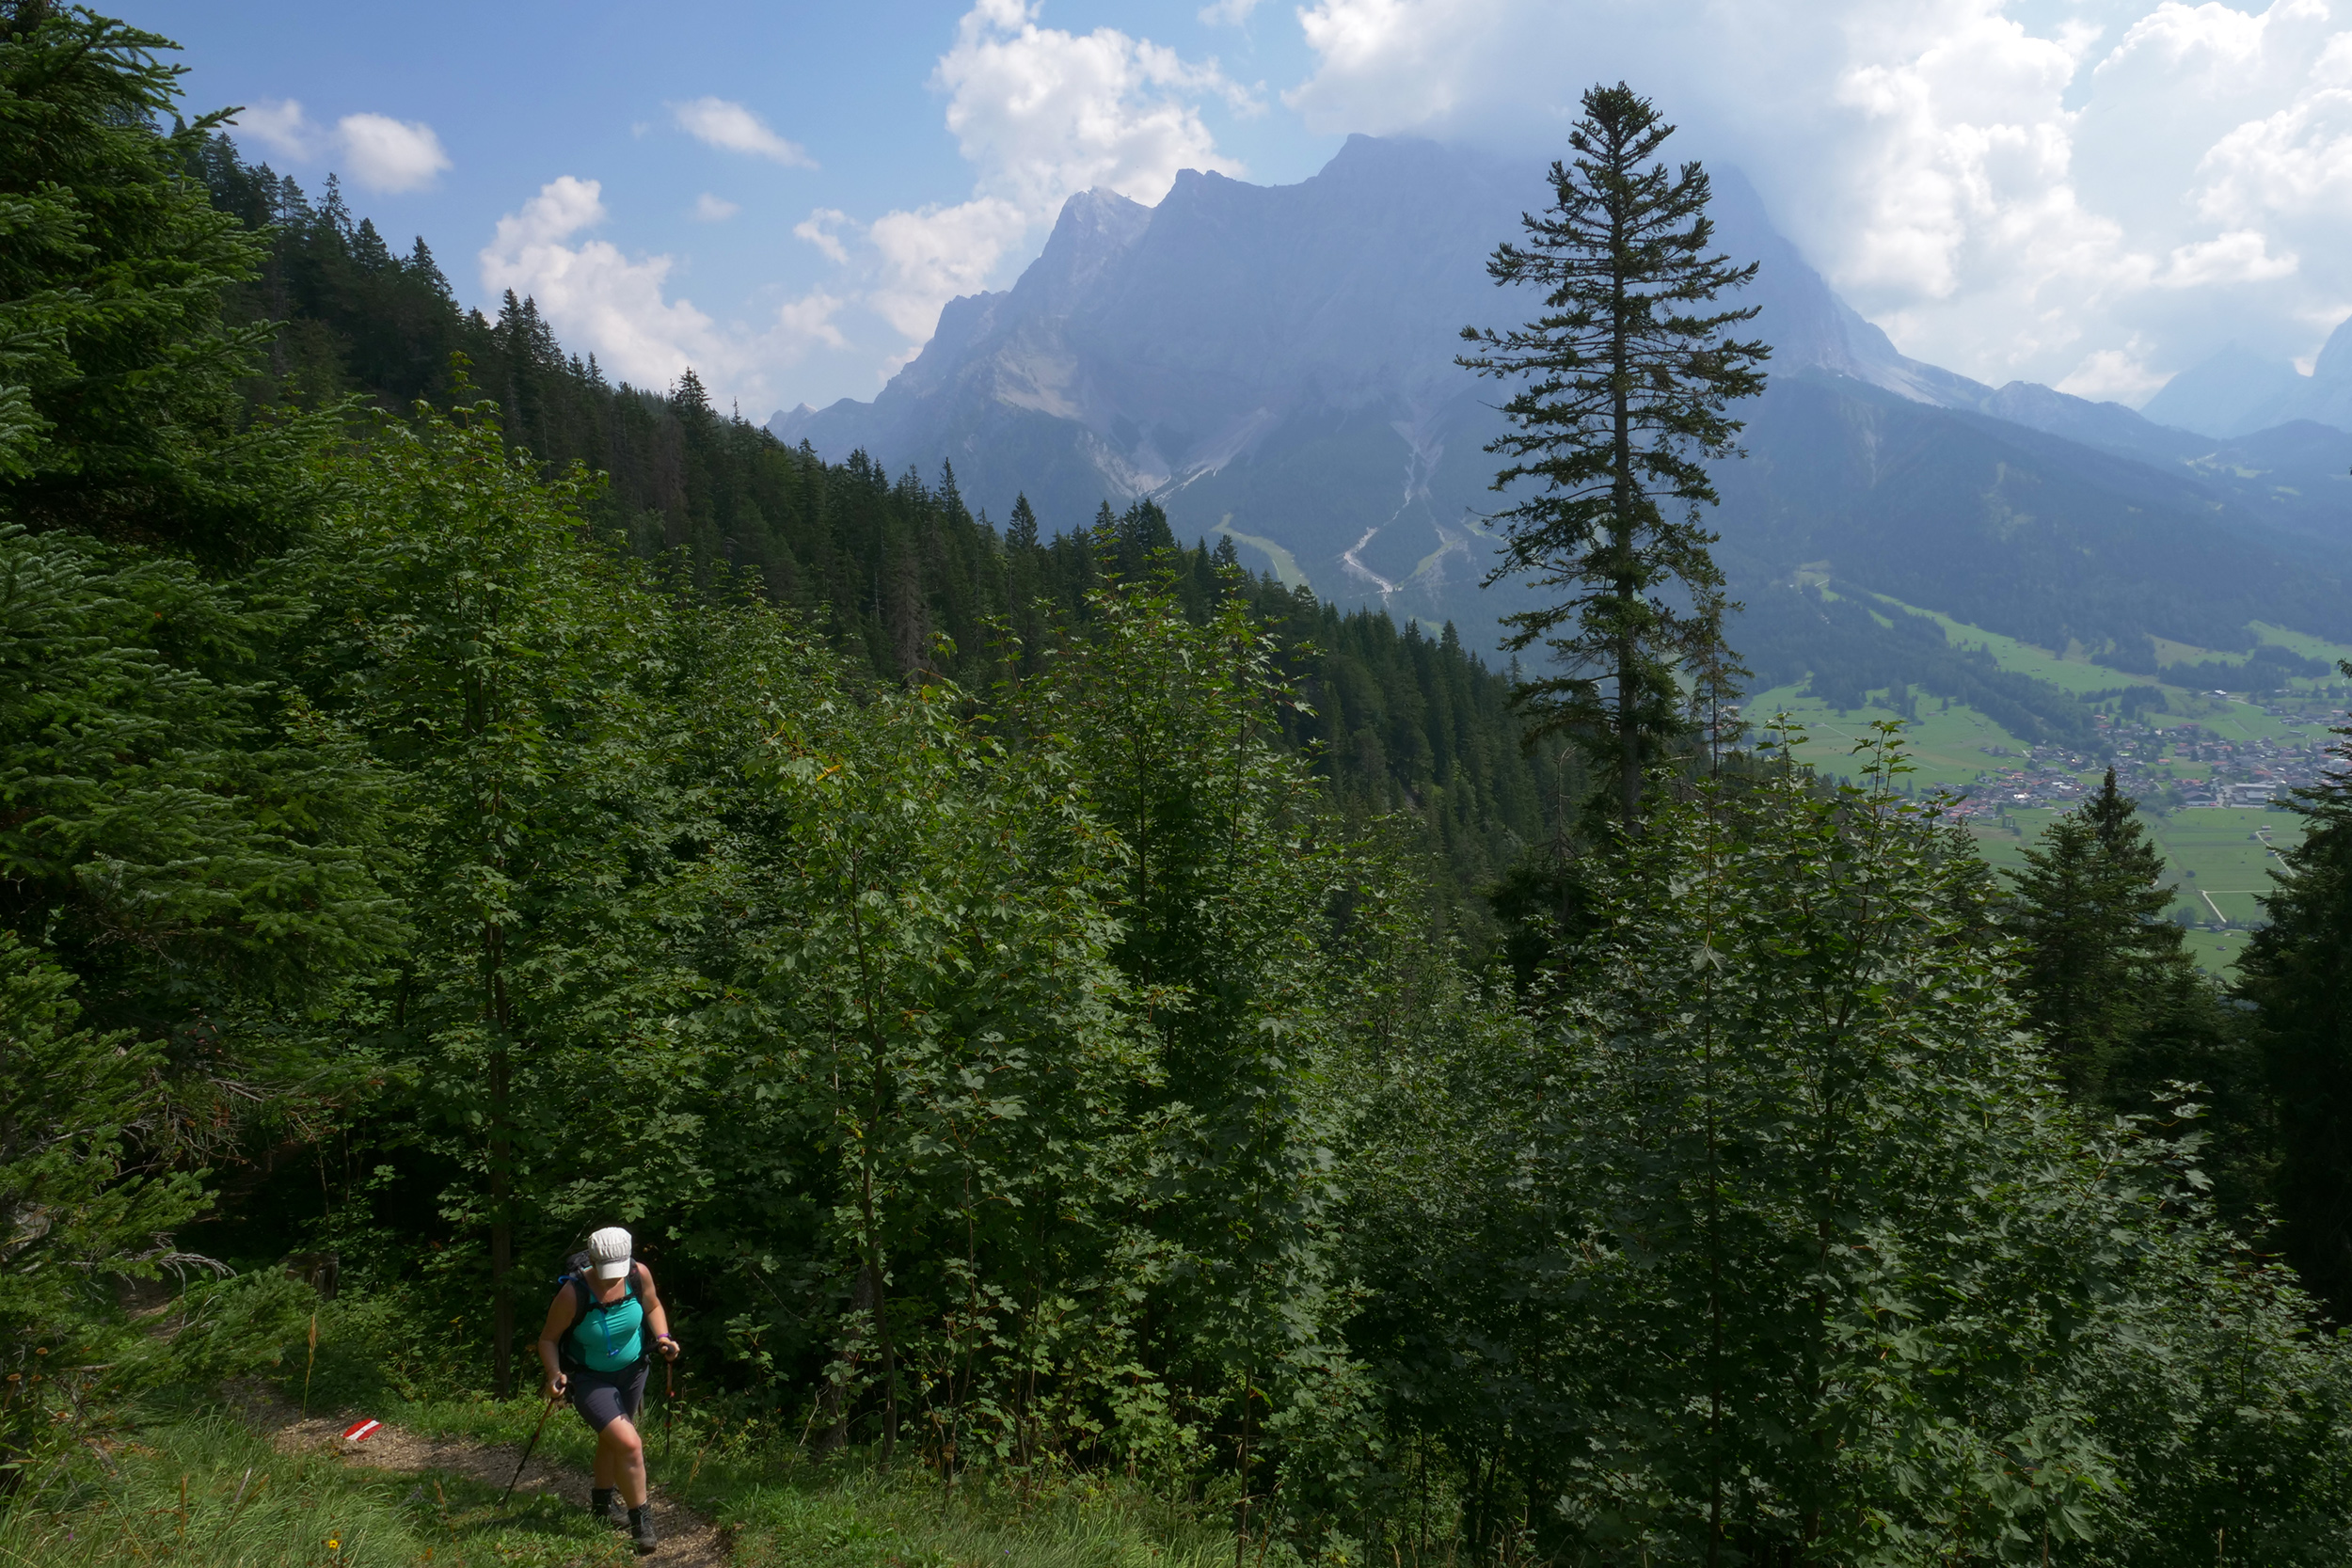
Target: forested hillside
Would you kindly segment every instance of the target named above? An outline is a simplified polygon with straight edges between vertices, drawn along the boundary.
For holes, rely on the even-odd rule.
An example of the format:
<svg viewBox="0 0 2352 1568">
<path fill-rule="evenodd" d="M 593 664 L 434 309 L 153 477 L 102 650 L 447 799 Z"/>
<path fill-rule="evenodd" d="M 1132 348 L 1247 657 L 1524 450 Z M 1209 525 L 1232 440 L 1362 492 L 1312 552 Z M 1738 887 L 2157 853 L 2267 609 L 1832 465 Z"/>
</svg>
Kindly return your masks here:
<svg viewBox="0 0 2352 1568">
<path fill-rule="evenodd" d="M 657 1479 L 717 1516 L 739 1560 L 861 1568 L 1121 1561 L 1606 1567 L 2031 1563 L 2093 1568 L 2339 1562 L 2352 1550 L 2352 1388 L 2343 1142 L 2347 788 L 2328 785 L 2242 995 L 2217 994 L 2147 906 L 2152 851 L 2115 789 L 2050 833 L 2012 888 L 1905 784 L 1899 735 L 1878 731 L 1833 788 L 1761 733 L 1752 765 L 1695 768 L 1696 736 L 1534 866 L 1506 853 L 1575 792 L 1519 758 L 1500 688 L 1452 641 L 1330 612 L 1173 541 L 1150 507 L 1041 542 L 1025 509 L 995 530 L 936 483 L 818 462 L 675 390 L 606 388 L 515 305 L 494 325 L 456 313 L 428 258 L 230 162 L 212 119 L 183 125 L 166 41 L 83 13 L 0 5 L 0 1556 L 39 1563 L 609 1562 L 626 1548 L 573 1508 L 402 1480 L 354 1528 L 358 1468 L 250 1435 L 268 1402 L 525 1435 L 556 1406 L 535 1395 L 534 1331 L 588 1232 L 626 1225 L 677 1339 L 687 1412 Z M 1437 918 L 1486 867 L 1528 896 L 1506 966 Z"/>
<path fill-rule="evenodd" d="M 1115 519 L 1105 508 L 1090 529 L 1043 537 L 1025 506 L 995 526 L 962 503 L 952 473 L 888 475 L 860 454 L 832 465 L 710 404 L 693 372 L 661 391 L 610 385 L 594 362 L 564 354 L 531 301 L 507 297 L 495 322 L 460 309 L 423 237 L 397 255 L 367 218 L 354 220 L 332 182 L 315 205 L 293 182 L 244 162 L 226 135 L 198 141 L 191 160 L 217 206 L 269 240 L 258 278 L 230 291 L 230 319 L 268 325 L 266 368 L 245 384 L 248 399 L 321 405 L 353 395 L 389 411 L 494 398 L 508 439 L 555 474 L 576 463 L 608 479 L 579 503 L 599 530 L 646 559 L 675 552 L 701 572 L 739 572 L 883 680 L 933 670 L 984 688 L 999 671 L 999 642 L 1008 633 L 1035 657 L 1055 616 L 1084 622 L 1089 590 L 1112 576 L 1135 582 L 1169 551 L 1188 612 L 1202 615 L 1236 562 L 1232 544 L 1180 546 L 1156 505 L 1138 503 Z M 1504 676 L 1465 652 L 1452 628 L 1398 627 L 1382 612 L 1339 611 L 1268 577 L 1242 576 L 1240 591 L 1278 637 L 1303 700 L 1283 726 L 1341 799 L 1370 814 L 1406 807 L 1425 825 L 1463 919 L 1483 927 L 1479 896 L 1531 846 L 1556 833 L 1575 762 L 1521 747 Z"/>
</svg>

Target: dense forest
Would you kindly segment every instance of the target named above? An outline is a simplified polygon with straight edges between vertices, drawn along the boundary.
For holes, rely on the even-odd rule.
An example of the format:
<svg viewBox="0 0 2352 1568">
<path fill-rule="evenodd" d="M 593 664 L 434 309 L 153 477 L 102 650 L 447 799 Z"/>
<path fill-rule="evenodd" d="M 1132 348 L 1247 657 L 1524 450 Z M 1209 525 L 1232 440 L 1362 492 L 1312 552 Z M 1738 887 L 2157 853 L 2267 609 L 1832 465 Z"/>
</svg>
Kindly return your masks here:
<svg viewBox="0 0 2352 1568">
<path fill-rule="evenodd" d="M 532 300 L 505 296 L 496 321 L 461 309 L 422 237 L 399 257 L 367 219 L 353 220 L 332 179 L 315 206 L 294 182 L 243 162 L 225 134 L 196 139 L 188 164 L 216 204 L 267 242 L 257 277 L 228 292 L 229 319 L 270 327 L 266 358 L 243 388 L 249 401 L 318 408 L 352 397 L 390 413 L 493 399 L 507 440 L 555 475 L 577 464 L 603 478 L 580 504 L 600 533 L 647 560 L 675 554 L 700 574 L 733 572 L 883 681 L 933 671 L 985 688 L 1009 657 L 1030 670 L 1054 615 L 1084 622 L 1088 590 L 1110 577 L 1135 582 L 1169 556 L 1185 610 L 1198 619 L 1233 576 L 1233 545 L 1181 546 L 1152 502 L 1049 526 L 1020 500 L 999 529 L 963 505 L 952 473 L 888 475 L 861 452 L 836 467 L 712 405 L 692 370 L 661 391 L 610 385 L 594 361 L 564 354 Z M 1399 627 L 1379 612 L 1342 612 L 1266 578 L 1241 576 L 1239 590 L 1283 648 L 1282 668 L 1304 697 L 1283 727 L 1340 799 L 1369 815 L 1408 805 L 1447 875 L 1455 914 L 1483 938 L 1488 925 L 1477 895 L 1530 847 L 1558 835 L 1576 761 L 1521 746 L 1506 678 L 1466 653 L 1453 628 Z"/>
<path fill-rule="evenodd" d="M 1174 538 L 1148 505 L 1045 531 L 1024 506 L 998 529 L 937 480 L 821 462 L 712 408 L 701 388 L 618 388 L 562 352 L 527 300 L 469 317 L 430 258 L 235 156 L 217 117 L 183 123 L 167 44 L 116 23 L 16 0 L 0 12 L 0 1548 L 28 1561 L 358 1561 L 358 1538 L 315 1531 L 299 1556 L 230 1556 L 234 1529 L 335 1484 L 190 1480 L 174 1443 L 233 1444 L 253 1397 L 532 1410 L 529 1339 L 564 1260 L 597 1226 L 626 1224 L 654 1268 L 723 1464 L 902 1479 L 930 1516 L 1064 1488 L 1151 1498 L 1237 1563 L 2301 1565 L 2352 1553 L 2352 1169 L 2345 1165 L 2352 787 L 2326 787 L 2234 990 L 2188 964 L 2131 802 L 2110 789 L 2050 832 L 2011 884 L 1906 784 L 1899 727 L 1882 729 L 1840 786 L 1809 776 L 1768 724 L 1730 759 L 1692 733 L 1641 781 L 1637 820 L 1607 825 L 1573 756 L 1522 746 L 1509 686 L 1447 636 L 1331 610 Z M 913 1561 L 852 1530 L 765 1560 Z"/>
</svg>

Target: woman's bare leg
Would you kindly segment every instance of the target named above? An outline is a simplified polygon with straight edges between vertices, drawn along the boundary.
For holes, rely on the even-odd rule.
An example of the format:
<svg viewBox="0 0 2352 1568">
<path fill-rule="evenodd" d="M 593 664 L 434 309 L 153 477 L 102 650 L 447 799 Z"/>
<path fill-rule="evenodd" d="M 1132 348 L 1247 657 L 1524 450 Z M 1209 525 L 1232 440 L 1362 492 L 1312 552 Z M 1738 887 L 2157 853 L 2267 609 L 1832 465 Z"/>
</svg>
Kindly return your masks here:
<svg viewBox="0 0 2352 1568">
<path fill-rule="evenodd" d="M 608 1447 L 604 1433 L 598 1433 L 593 1462 L 594 1485 L 601 1490 L 615 1487 L 618 1467 L 615 1450 Z"/>
<path fill-rule="evenodd" d="M 597 1485 L 616 1485 L 626 1507 L 642 1508 L 647 1500 L 647 1483 L 642 1441 L 633 1422 L 624 1418 L 610 1422 L 598 1435 L 595 1466 Z"/>
</svg>

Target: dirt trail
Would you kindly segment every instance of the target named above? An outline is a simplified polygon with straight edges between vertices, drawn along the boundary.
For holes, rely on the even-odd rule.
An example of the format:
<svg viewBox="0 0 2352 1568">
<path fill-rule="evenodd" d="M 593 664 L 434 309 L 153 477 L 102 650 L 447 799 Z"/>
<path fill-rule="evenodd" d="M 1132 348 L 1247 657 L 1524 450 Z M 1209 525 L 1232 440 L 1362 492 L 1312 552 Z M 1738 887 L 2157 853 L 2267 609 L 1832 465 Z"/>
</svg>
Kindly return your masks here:
<svg viewBox="0 0 2352 1568">
<path fill-rule="evenodd" d="M 269 1434 L 281 1451 L 331 1451 L 351 1463 L 405 1473 L 431 1470 L 461 1474 L 503 1490 L 515 1474 L 520 1448 L 456 1438 L 431 1438 L 387 1422 L 359 1444 L 345 1441 L 341 1434 L 349 1418 L 300 1417 L 292 1405 L 247 1388 L 236 1402 L 249 1421 Z M 650 1568 L 724 1568 L 732 1560 L 727 1535 L 702 1516 L 669 1500 L 658 1481 L 651 1489 L 660 1538 L 659 1549 L 645 1560 Z M 536 1491 L 583 1508 L 589 1503 L 590 1474 L 534 1453 L 516 1487 L 516 1496 Z M 571 1418 L 567 1410 L 557 1410 L 552 1419 Z"/>
</svg>

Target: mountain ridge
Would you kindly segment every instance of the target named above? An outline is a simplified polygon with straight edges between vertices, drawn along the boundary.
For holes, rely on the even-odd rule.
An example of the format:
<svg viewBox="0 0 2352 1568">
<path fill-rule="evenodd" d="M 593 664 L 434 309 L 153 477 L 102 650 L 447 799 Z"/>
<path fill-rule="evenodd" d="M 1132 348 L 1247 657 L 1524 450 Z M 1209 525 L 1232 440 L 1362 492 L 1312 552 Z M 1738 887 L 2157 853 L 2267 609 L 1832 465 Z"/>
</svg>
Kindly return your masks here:
<svg viewBox="0 0 2352 1568">
<path fill-rule="evenodd" d="M 1528 303 L 1493 290 L 1485 258 L 1548 193 L 1534 171 L 1425 140 L 1353 136 L 1317 175 L 1271 188 L 1187 170 L 1152 209 L 1104 191 L 1072 198 L 1041 255 L 1009 290 L 952 301 L 935 338 L 874 400 L 779 415 L 769 428 L 836 459 L 860 449 L 889 467 L 953 466 L 961 493 L 999 515 L 1025 493 L 1049 530 L 1081 527 L 1104 500 L 1159 499 L 1182 536 L 1221 532 L 1297 572 L 1323 597 L 1378 605 L 1432 626 L 1457 621 L 1467 641 L 1495 647 L 1502 617 L 1529 601 L 1515 584 L 1480 592 L 1492 552 L 1489 441 L 1501 431 L 1500 392 L 1453 364 L 1462 325 L 1507 321 Z M 1883 535 L 1863 553 L 1931 552 L 1844 446 L 1853 432 L 1883 424 L 1876 401 L 1889 397 L 1934 415 L 1905 438 L 1948 449 L 1938 462 L 1976 506 L 2029 519 L 1981 543 L 2022 572 L 2042 530 L 2074 527 L 2018 500 L 2026 489 L 2070 498 L 2117 591 L 2082 606 L 2081 641 L 2135 661 L 2148 636 L 2222 635 L 2195 594 L 2238 559 L 2334 579 L 2352 564 L 2338 444 L 2323 426 L 2225 441 L 2018 380 L 1997 388 L 1902 355 L 1884 332 L 1851 309 L 1777 230 L 1746 179 L 1728 169 L 1716 175 L 1717 243 L 1735 259 L 1760 261 L 1754 332 L 1774 345 L 1771 391 L 1747 410 L 1749 459 L 1719 469 L 1727 501 L 1716 517 L 1737 589 L 1753 596 L 1807 559 L 1781 557 L 1775 516 L 1869 517 Z M 2137 548 L 2109 523 L 2136 507 L 2163 551 Z M 2021 583 L 2009 633 L 2047 619 Z M 2281 586 L 2282 612 L 2318 613 L 2297 588 Z M 1940 610 L 1931 585 L 1906 577 L 1906 594 Z M 1823 377 L 1847 388 L 1826 398 L 1795 387 Z M 1784 404 L 1806 410 L 1807 424 L 1774 417 Z"/>
</svg>

